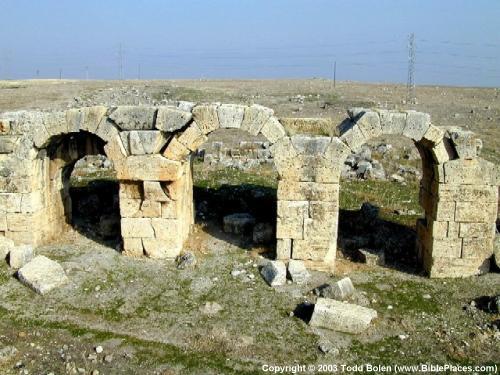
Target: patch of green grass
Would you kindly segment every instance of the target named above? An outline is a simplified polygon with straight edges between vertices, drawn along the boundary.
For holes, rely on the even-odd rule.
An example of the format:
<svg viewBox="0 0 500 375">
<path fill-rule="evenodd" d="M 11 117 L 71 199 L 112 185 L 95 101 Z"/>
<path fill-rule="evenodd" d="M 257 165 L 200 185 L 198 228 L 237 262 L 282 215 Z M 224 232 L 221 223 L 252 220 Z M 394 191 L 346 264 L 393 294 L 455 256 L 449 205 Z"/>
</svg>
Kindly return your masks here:
<svg viewBox="0 0 500 375">
<path fill-rule="evenodd" d="M 340 209 L 353 210 L 359 209 L 364 202 L 370 202 L 380 208 L 380 217 L 386 220 L 414 227 L 416 218 L 420 217 L 422 210 L 418 201 L 418 182 L 409 182 L 405 185 L 396 182 L 368 180 L 364 181 L 353 181 L 347 180 L 341 182 L 340 195 Z M 411 210 L 415 211 L 416 215 L 399 215 L 395 214 L 395 210 Z"/>
<path fill-rule="evenodd" d="M 194 171 L 194 186 L 201 188 L 219 188 L 224 185 L 250 185 L 266 187 L 277 188 L 277 174 L 270 168 L 267 169 L 263 168 L 256 170 L 243 171 L 235 168 L 224 168 L 208 170 L 203 166 L 203 163 L 194 163 L 193 167 Z"/>
</svg>

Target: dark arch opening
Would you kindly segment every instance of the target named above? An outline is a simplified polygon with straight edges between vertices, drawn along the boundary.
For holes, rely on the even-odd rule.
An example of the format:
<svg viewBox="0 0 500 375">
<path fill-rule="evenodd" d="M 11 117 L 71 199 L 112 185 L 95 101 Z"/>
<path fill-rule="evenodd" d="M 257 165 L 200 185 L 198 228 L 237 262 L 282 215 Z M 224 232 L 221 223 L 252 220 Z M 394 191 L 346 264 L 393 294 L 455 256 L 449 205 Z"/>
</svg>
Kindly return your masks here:
<svg viewBox="0 0 500 375">
<path fill-rule="evenodd" d="M 102 139 L 91 133 L 83 131 L 78 133 L 70 133 L 53 139 L 47 149 L 47 155 L 49 159 L 50 197 L 48 210 L 50 219 L 56 222 L 60 222 L 59 231 L 63 231 L 70 227 L 90 239 L 110 247 L 118 248 L 121 242 L 119 204 L 118 198 L 119 186 L 111 160 L 107 159 L 104 149 L 105 143 Z"/>
</svg>

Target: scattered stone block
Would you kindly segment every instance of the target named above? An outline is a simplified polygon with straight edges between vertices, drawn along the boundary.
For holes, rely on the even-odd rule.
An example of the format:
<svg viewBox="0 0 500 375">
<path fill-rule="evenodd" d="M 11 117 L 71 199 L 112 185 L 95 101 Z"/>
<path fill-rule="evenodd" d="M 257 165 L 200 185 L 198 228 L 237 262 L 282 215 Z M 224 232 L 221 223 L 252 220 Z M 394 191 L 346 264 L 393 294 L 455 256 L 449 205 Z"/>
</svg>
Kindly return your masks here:
<svg viewBox="0 0 500 375">
<path fill-rule="evenodd" d="M 299 284 L 303 284 L 307 282 L 311 275 L 310 274 L 306 268 L 303 261 L 291 259 L 288 264 L 288 273 L 290 277 L 291 280 L 295 283 Z"/>
<path fill-rule="evenodd" d="M 358 334 L 366 330 L 369 326 L 373 319 L 377 318 L 377 312 L 372 309 L 351 304 L 340 302 L 332 299 L 322 298 L 318 298 L 309 324 L 314 327 L 318 327 L 347 333 Z"/>
<path fill-rule="evenodd" d="M 18 270 L 18 277 L 21 282 L 32 289 L 36 292 L 43 295 L 55 288 L 60 286 L 65 283 L 68 279 L 63 269 L 60 264 L 44 256 L 38 256 Z"/>
<path fill-rule="evenodd" d="M 365 263 L 368 265 L 373 266 L 377 265 L 381 266 L 385 265 L 385 254 L 383 250 L 378 250 L 368 249 L 364 248 L 366 249 L 358 249 L 358 258 L 360 262 Z"/>
<path fill-rule="evenodd" d="M 251 232 L 255 223 L 255 218 L 251 215 L 247 213 L 236 213 L 234 214 L 228 215 L 223 218 L 223 228 L 224 232 L 228 233 L 241 234 L 247 234 Z"/>
<path fill-rule="evenodd" d="M 21 245 L 15 247 L 10 250 L 9 257 L 9 264 L 11 268 L 18 269 L 22 267 L 30 261 L 33 257 L 34 252 L 33 251 L 33 247 L 30 245 Z"/>
<path fill-rule="evenodd" d="M 270 261 L 265 264 L 262 268 L 260 272 L 266 282 L 271 286 L 278 286 L 286 284 L 286 266 L 284 262 L 278 260 L 276 261 Z"/>
<path fill-rule="evenodd" d="M 344 300 L 348 298 L 354 294 L 355 289 L 350 278 L 346 277 L 332 284 L 325 284 L 319 287 L 318 290 L 320 296 L 326 298 L 334 299 L 339 300 Z"/>
</svg>

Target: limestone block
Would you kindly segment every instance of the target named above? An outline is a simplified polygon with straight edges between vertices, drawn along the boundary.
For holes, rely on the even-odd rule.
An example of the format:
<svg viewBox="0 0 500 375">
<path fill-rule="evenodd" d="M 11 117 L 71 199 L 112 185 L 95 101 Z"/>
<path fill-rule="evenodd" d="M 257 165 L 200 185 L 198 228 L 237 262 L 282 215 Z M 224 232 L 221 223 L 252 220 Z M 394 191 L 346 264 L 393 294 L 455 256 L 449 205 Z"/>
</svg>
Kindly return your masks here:
<svg viewBox="0 0 500 375">
<path fill-rule="evenodd" d="M 125 198 L 121 198 L 119 203 L 120 207 L 120 213 L 121 217 L 126 218 L 139 218 L 143 216 L 143 214 L 141 210 L 142 200 L 140 199 Z"/>
<path fill-rule="evenodd" d="M 406 121 L 406 125 L 403 132 L 403 135 L 415 141 L 420 141 L 424 136 L 428 130 L 431 124 L 430 119 L 430 114 L 413 111 L 407 111 Z"/>
<path fill-rule="evenodd" d="M 283 137 L 277 142 L 270 146 L 270 151 L 273 157 L 274 163 L 279 174 L 280 178 L 286 178 L 292 174 L 298 173 L 299 163 L 298 165 L 296 160 L 297 154 L 293 146 L 289 137 Z"/>
<path fill-rule="evenodd" d="M 194 119 L 204 134 L 206 135 L 219 128 L 220 127 L 218 115 L 217 110 L 218 106 L 214 104 L 209 105 L 198 105 L 193 108 L 192 112 Z"/>
<path fill-rule="evenodd" d="M 8 154 L 13 152 L 17 142 L 18 138 L 18 136 L 6 135 L 0 135 L 0 154 Z"/>
<path fill-rule="evenodd" d="M 438 201 L 431 210 L 427 211 L 426 209 L 426 213 L 429 213 L 435 220 L 440 221 L 451 221 L 455 220 L 455 215 L 456 203 L 451 201 Z"/>
<path fill-rule="evenodd" d="M 13 149 L 13 155 L 14 155 L 22 160 L 34 160 L 40 156 L 38 150 L 34 147 L 34 143 L 32 139 L 31 139 L 29 135 L 20 136 L 17 140 L 15 146 Z"/>
<path fill-rule="evenodd" d="M 278 184 L 278 190 L 277 194 L 278 200 L 312 201 L 338 201 L 339 188 L 339 184 L 326 184 L 311 182 L 301 182 L 279 181 Z"/>
<path fill-rule="evenodd" d="M 38 256 L 22 267 L 17 274 L 20 281 L 24 284 L 32 289 L 36 292 L 43 295 L 55 288 L 59 287 L 68 281 L 68 279 L 61 265 L 58 263 L 44 256 Z"/>
<path fill-rule="evenodd" d="M 37 215 L 30 213 L 7 213 L 7 227 L 9 231 L 14 232 L 25 232 L 31 230 L 38 225 L 37 219 L 39 218 L 39 214 Z"/>
<path fill-rule="evenodd" d="M 99 124 L 96 130 L 95 134 L 105 141 L 108 142 L 114 137 L 119 136 L 120 132 L 113 122 L 106 118 L 103 118 L 103 119 Z"/>
<path fill-rule="evenodd" d="M 41 235 L 40 231 L 35 231 L 32 226 L 32 228 L 28 231 L 14 232 L 10 231 L 6 231 L 4 236 L 14 241 L 14 243 L 19 244 L 27 244 L 25 245 L 33 244 L 40 240 L 41 236 Z"/>
<path fill-rule="evenodd" d="M 279 120 L 280 122 L 286 130 L 288 134 L 299 134 L 318 133 L 319 130 L 321 133 L 335 136 L 339 134 L 336 128 L 337 125 L 332 118 L 288 118 L 280 117 Z"/>
<path fill-rule="evenodd" d="M 180 206 L 178 202 L 174 201 L 169 201 L 167 202 L 162 202 L 161 205 L 161 217 L 164 218 L 171 219 L 175 219 L 179 218 L 180 213 L 179 210 Z"/>
<path fill-rule="evenodd" d="M 66 113 L 66 122 L 67 132 L 77 132 L 81 130 L 90 132 L 91 133 L 95 133 L 99 125 L 104 118 L 107 112 L 107 107 L 101 106 L 94 106 L 92 107 L 81 108 L 75 109 L 69 109 Z M 50 132 L 50 127 L 46 125 L 47 130 Z"/>
<path fill-rule="evenodd" d="M 348 155 L 351 154 L 351 149 L 337 137 L 333 137 L 324 152 L 324 157 L 328 162 L 336 168 L 340 170 L 341 166 L 344 162 Z"/>
<path fill-rule="evenodd" d="M 494 242 L 494 258 L 497 268 L 500 268 L 500 234 L 496 234 Z"/>
<path fill-rule="evenodd" d="M 18 269 L 22 267 L 29 262 L 30 262 L 34 255 L 33 248 L 31 245 L 22 245 L 14 247 L 10 250 L 9 257 L 9 264 L 11 268 Z"/>
<path fill-rule="evenodd" d="M 248 132 L 253 135 L 258 135 L 262 128 L 269 119 L 274 113 L 272 109 L 259 105 L 254 104 L 245 108 L 243 120 L 241 125 L 241 129 Z"/>
<path fill-rule="evenodd" d="M 435 145 L 433 146 L 431 150 L 434 161 L 439 164 L 442 164 L 454 158 L 454 151 L 448 139 L 447 138 L 443 138 L 443 140 Z"/>
<path fill-rule="evenodd" d="M 208 139 L 201 129 L 194 120 L 185 131 L 178 137 L 178 141 L 187 148 L 192 151 L 196 151 L 200 145 L 202 145 Z"/>
<path fill-rule="evenodd" d="M 324 220 L 320 220 L 308 218 L 304 219 L 304 239 L 308 240 L 322 240 L 326 241 L 331 240 L 335 240 L 337 233 L 337 223 L 338 225 L 337 215 L 332 215 L 331 219 Z"/>
<path fill-rule="evenodd" d="M 303 218 L 308 217 L 309 203 L 308 201 L 292 201 L 278 200 L 277 205 L 277 216 L 280 218 L 295 218 L 295 217 L 303 219 Z"/>
<path fill-rule="evenodd" d="M 170 199 L 167 194 L 165 190 L 163 189 L 162 184 L 158 181 L 144 181 L 144 195 L 145 199 L 160 202 L 166 202 L 170 201 Z"/>
<path fill-rule="evenodd" d="M 191 120 L 193 116 L 191 112 L 186 111 L 172 107 L 163 106 L 158 108 L 155 126 L 157 130 L 158 129 L 165 132 L 173 132 L 182 128 L 188 124 Z"/>
<path fill-rule="evenodd" d="M 432 220 L 430 223 L 431 231 L 430 229 L 430 234 L 433 238 L 440 239 L 444 239 L 448 237 L 458 237 L 458 235 L 456 236 L 448 235 L 449 223 L 451 222 L 447 221 L 436 221 Z"/>
<path fill-rule="evenodd" d="M 297 152 L 297 153 L 302 154 L 320 155 L 325 153 L 326 149 L 330 144 L 332 139 L 330 137 L 318 136 L 299 135 L 295 135 L 290 138 L 293 146 Z"/>
<path fill-rule="evenodd" d="M 374 111 L 367 111 L 362 114 L 356 120 L 356 125 L 361 131 L 364 135 L 366 140 L 380 136 L 382 133 L 382 131 L 379 114 Z"/>
<path fill-rule="evenodd" d="M 278 260 L 276 261 L 269 261 L 262 267 L 260 272 L 266 282 L 271 286 L 280 286 L 286 284 L 286 266 L 284 262 Z"/>
<path fill-rule="evenodd" d="M 495 222 L 485 223 L 475 223 L 471 222 L 469 223 L 459 223 L 459 237 L 480 238 L 493 238 L 495 235 Z"/>
<path fill-rule="evenodd" d="M 166 144 L 167 140 L 164 133 L 160 131 L 144 130 L 139 130 L 135 131 L 124 131 L 120 133 L 123 144 L 128 146 L 127 149 L 128 153 L 134 155 L 139 155 L 154 154 L 158 153 Z"/>
<path fill-rule="evenodd" d="M 364 249 L 358 249 L 358 256 L 360 261 L 370 266 L 384 266 L 385 264 L 385 254 L 384 250 Z"/>
<path fill-rule="evenodd" d="M 152 226 L 152 218 L 121 218 L 121 233 L 123 237 L 132 238 L 155 238 L 155 232 Z"/>
<path fill-rule="evenodd" d="M 292 253 L 291 255 L 292 250 L 292 240 L 288 238 L 284 238 L 286 239 L 277 239 L 276 246 L 276 259 L 281 260 L 291 259 Z"/>
<path fill-rule="evenodd" d="M 444 164 L 444 178 L 446 183 L 454 184 L 475 185 L 492 185 L 495 180 L 495 168 L 494 164 L 482 159 L 476 159 L 468 160 L 458 159 L 456 160 L 451 160 L 445 163 Z"/>
<path fill-rule="evenodd" d="M 141 182 L 129 181 L 120 181 L 120 185 L 119 189 L 120 201 L 122 198 L 126 198 L 141 199 L 143 195 L 143 183 Z"/>
<path fill-rule="evenodd" d="M 459 222 L 478 223 L 494 223 L 497 217 L 497 203 L 466 202 L 457 201 L 456 204 L 455 220 Z"/>
<path fill-rule="evenodd" d="M 174 240 L 170 241 L 166 241 L 162 239 L 150 238 L 144 238 L 142 241 L 145 255 L 151 258 L 158 259 L 175 259 L 179 255 L 182 250 L 182 244 L 178 243 L 179 241 Z"/>
<path fill-rule="evenodd" d="M 44 192 L 40 190 L 36 190 L 26 194 L 23 194 L 21 200 L 21 213 L 33 213 L 38 211 L 42 209 L 45 205 Z"/>
<path fill-rule="evenodd" d="M 454 221 L 449 221 L 448 224 L 448 231 L 447 236 L 450 238 L 458 238 L 459 236 L 459 223 L 458 223 Z"/>
<path fill-rule="evenodd" d="M 485 259 L 490 258 L 493 253 L 494 237 L 490 236 L 491 237 L 475 238 L 463 238 L 462 258 L 476 258 Z"/>
<path fill-rule="evenodd" d="M 432 256 L 442 258 L 460 258 L 462 253 L 462 238 L 448 238 L 446 239 L 434 239 L 432 246 Z"/>
<path fill-rule="evenodd" d="M 302 154 L 295 157 L 287 168 L 285 168 L 281 175 L 283 179 L 295 181 L 329 183 L 339 183 L 340 177 L 341 169 L 337 163 L 333 163 L 331 162 L 321 155 L 306 155 Z"/>
<path fill-rule="evenodd" d="M 245 106 L 241 105 L 229 104 L 222 104 L 217 108 L 218 117 L 220 124 L 220 128 L 240 128 L 242 123 L 245 111 Z"/>
<path fill-rule="evenodd" d="M 383 110 L 378 110 L 380 118 L 381 126 L 381 130 L 382 134 L 402 135 L 406 124 L 406 118 L 407 114 L 403 112 Z"/>
<path fill-rule="evenodd" d="M 143 255 L 143 250 L 142 239 L 140 238 L 125 238 L 127 237 L 123 238 L 123 254 L 129 256 L 139 257 Z"/>
<path fill-rule="evenodd" d="M 321 201 L 311 201 L 309 207 L 309 217 L 315 220 L 324 221 L 332 220 L 338 217 L 339 205 L 338 201 L 327 202 Z"/>
<path fill-rule="evenodd" d="M 7 223 L 6 214 L 0 214 L 0 232 L 5 232 L 7 229 Z M 2 237 L 0 235 L 0 242 Z"/>
<path fill-rule="evenodd" d="M 479 155 L 482 148 L 482 142 L 475 133 L 458 128 L 448 129 L 447 134 L 451 140 L 454 146 L 454 148 L 459 158 L 464 159 L 471 159 L 475 158 Z"/>
<path fill-rule="evenodd" d="M 42 148 L 47 146 L 49 142 L 51 136 L 50 135 L 45 128 L 46 127 L 42 124 L 38 124 L 38 126 L 33 130 L 33 139 L 34 145 L 38 148 Z"/>
<path fill-rule="evenodd" d="M 117 178 L 122 180 L 164 181 L 173 181 L 179 179 L 182 174 L 182 170 L 180 162 L 167 159 L 161 155 L 157 154 L 151 155 L 133 155 L 126 158 L 121 168 L 117 170 Z"/>
<path fill-rule="evenodd" d="M 180 225 L 180 221 L 176 219 L 153 218 L 151 222 L 155 233 L 155 237 L 158 239 L 169 240 L 175 240 L 178 236 L 181 231 Z"/>
<path fill-rule="evenodd" d="M 330 245 L 330 241 L 322 240 L 316 240 L 306 239 L 308 240 L 293 239 L 292 246 L 292 255 L 293 259 L 307 260 L 316 261 L 324 261 L 327 254 L 329 250 Z"/>
<path fill-rule="evenodd" d="M 154 201 L 150 200 L 144 200 L 141 205 L 141 209 L 142 215 L 143 217 L 152 218 L 157 218 L 161 217 L 161 202 Z"/>
<path fill-rule="evenodd" d="M 185 183 L 184 179 L 178 179 L 180 180 L 170 182 L 165 184 L 165 189 L 169 198 L 175 201 L 180 200 L 185 192 Z"/>
<path fill-rule="evenodd" d="M 288 273 L 292 282 L 293 282 L 297 284 L 303 284 L 307 283 L 307 282 L 311 276 L 309 272 L 307 270 L 303 262 L 299 260 L 297 260 L 291 259 L 288 263 Z"/>
<path fill-rule="evenodd" d="M 289 238 L 294 239 L 304 239 L 304 218 L 300 217 L 287 217 L 285 218 L 277 218 L 276 227 L 276 237 L 279 239 Z"/>
<path fill-rule="evenodd" d="M 187 157 L 191 154 L 191 150 L 190 150 L 177 139 L 177 137 L 172 137 L 167 147 L 163 153 L 163 156 L 171 160 L 183 161 L 187 159 Z"/>
<path fill-rule="evenodd" d="M 365 136 L 360 129 L 356 124 L 351 122 L 350 124 L 341 131 L 341 135 L 340 140 L 346 144 L 350 147 L 352 151 L 357 152 L 361 151 L 361 146 L 367 142 L 367 140 Z"/>
<path fill-rule="evenodd" d="M 108 115 L 109 119 L 115 123 L 121 130 L 154 130 L 154 121 L 157 109 L 151 106 L 119 106 Z"/>
<path fill-rule="evenodd" d="M 424 142 L 431 145 L 436 145 L 443 141 L 444 135 L 444 131 L 439 128 L 438 127 L 431 124 L 426 132 L 423 137 L 422 140 Z"/>
<path fill-rule="evenodd" d="M 438 199 L 440 200 L 470 202 L 493 203 L 498 202 L 498 190 L 497 186 L 491 185 L 464 185 L 444 184 L 440 184 L 438 189 Z"/>
<path fill-rule="evenodd" d="M 490 265 L 489 259 L 479 258 L 444 258 L 434 257 L 426 267 L 427 272 L 431 278 L 460 278 L 487 273 L 489 269 Z"/>
<path fill-rule="evenodd" d="M 352 304 L 345 303 L 331 299 L 322 298 L 318 298 L 314 308 L 314 311 L 309 324 L 314 327 L 319 327 L 347 333 L 358 334 L 366 330 L 369 326 L 373 319 L 377 318 L 377 313 L 375 310 Z"/>
<path fill-rule="evenodd" d="M 266 137 L 269 142 L 274 143 L 286 136 L 286 131 L 278 120 L 275 116 L 271 116 L 261 129 L 261 133 Z"/>
</svg>

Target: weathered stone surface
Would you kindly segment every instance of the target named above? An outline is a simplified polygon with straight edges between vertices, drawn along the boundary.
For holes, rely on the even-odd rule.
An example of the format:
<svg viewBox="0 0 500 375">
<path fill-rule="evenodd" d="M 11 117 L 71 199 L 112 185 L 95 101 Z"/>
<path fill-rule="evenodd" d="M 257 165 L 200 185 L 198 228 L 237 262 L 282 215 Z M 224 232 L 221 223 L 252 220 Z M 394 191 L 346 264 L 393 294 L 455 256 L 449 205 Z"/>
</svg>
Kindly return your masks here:
<svg viewBox="0 0 500 375">
<path fill-rule="evenodd" d="M 378 110 L 379 116 L 380 116 L 381 128 L 382 134 L 402 135 L 406 124 L 406 118 L 407 114 L 403 112 L 383 110 Z"/>
<path fill-rule="evenodd" d="M 157 113 L 155 127 L 160 130 L 166 132 L 172 132 L 180 129 L 187 125 L 191 120 L 193 116 L 191 112 L 186 111 L 176 108 L 163 106 L 165 107 L 159 107 Z"/>
<path fill-rule="evenodd" d="M 144 181 L 144 195 L 145 199 L 160 202 L 167 202 L 171 200 L 168 196 L 162 185 L 159 181 Z"/>
<path fill-rule="evenodd" d="M 188 112 L 192 112 L 193 108 L 197 105 L 196 104 L 195 102 L 185 101 L 178 101 L 177 106 L 178 109 Z"/>
<path fill-rule="evenodd" d="M 325 286 L 321 291 L 321 295 L 324 297 L 330 298 L 342 301 L 352 296 L 355 291 L 355 289 L 350 278 L 346 277 L 330 285 Z"/>
<path fill-rule="evenodd" d="M 160 131 L 146 130 L 136 130 L 132 131 L 124 131 L 120 134 L 123 144 L 127 146 L 128 154 L 135 155 L 140 155 L 155 154 L 159 152 L 167 142 L 167 138 L 165 137 L 164 133 Z"/>
<path fill-rule="evenodd" d="M 286 266 L 284 262 L 278 260 L 276 261 L 270 261 L 265 264 L 261 269 L 261 274 L 265 281 L 271 286 L 278 286 L 286 284 Z"/>
<path fill-rule="evenodd" d="M 217 110 L 218 106 L 213 104 L 209 105 L 198 105 L 193 108 L 192 112 L 194 119 L 204 134 L 206 135 L 212 132 L 220 127 L 218 115 Z"/>
<path fill-rule="evenodd" d="M 245 108 L 244 117 L 241 125 L 241 129 L 248 132 L 253 135 L 257 135 L 265 124 L 274 113 L 272 109 L 258 105 L 252 105 Z"/>
<path fill-rule="evenodd" d="M 307 270 L 303 261 L 291 259 L 288 263 L 288 273 L 292 281 L 297 284 L 303 284 L 307 282 L 311 276 L 309 272 Z"/>
<path fill-rule="evenodd" d="M 377 137 L 381 135 L 382 131 L 379 114 L 374 111 L 366 111 L 360 115 L 360 116 L 356 121 L 355 119 L 356 124 L 364 135 L 366 139 L 370 140 L 369 139 Z"/>
<path fill-rule="evenodd" d="M 144 251 L 141 238 L 130 238 L 124 237 L 123 240 L 123 254 L 128 256 L 139 257 L 144 255 Z"/>
<path fill-rule="evenodd" d="M 178 141 L 188 149 L 192 151 L 196 151 L 199 146 L 205 142 L 206 142 L 207 138 L 206 136 L 194 120 L 185 131 L 179 136 Z"/>
<path fill-rule="evenodd" d="M 158 154 L 154 154 L 152 155 L 134 155 L 127 157 L 122 167 L 117 170 L 117 176 L 119 180 L 152 181 L 174 181 L 181 177 L 182 173 L 182 170 L 180 162 L 170 160 Z"/>
<path fill-rule="evenodd" d="M 232 104 L 222 104 L 217 108 L 218 117 L 220 124 L 220 128 L 240 128 L 243 121 L 245 110 L 245 106 Z"/>
<path fill-rule="evenodd" d="M 498 268 L 500 269 L 500 234 L 496 234 L 494 242 L 494 260 L 497 267 Z"/>
<path fill-rule="evenodd" d="M 251 215 L 247 213 L 236 213 L 234 214 L 228 215 L 223 218 L 223 228 L 224 232 L 228 233 L 241 234 L 247 234 L 252 232 L 255 222 L 255 218 Z"/>
<path fill-rule="evenodd" d="M 145 106 L 119 106 L 108 116 L 121 130 L 154 130 L 154 122 L 157 109 L 155 107 Z"/>
<path fill-rule="evenodd" d="M 341 124 L 340 131 L 340 140 L 349 146 L 352 151 L 357 152 L 361 151 L 361 146 L 369 140 L 365 136 L 361 130 L 354 122 L 348 120 Z"/>
<path fill-rule="evenodd" d="M 123 237 L 130 238 L 155 238 L 155 233 L 152 226 L 150 218 L 121 218 L 121 232 Z"/>
<path fill-rule="evenodd" d="M 8 154 L 13 152 L 17 142 L 18 138 L 17 136 L 5 135 L 0 135 L 0 154 Z"/>
<path fill-rule="evenodd" d="M 453 144 L 456 152 L 459 158 L 464 159 L 473 159 L 479 156 L 480 152 L 482 148 L 482 141 L 478 138 L 476 134 L 471 131 L 467 131 L 459 128 L 448 129 L 447 134 Z"/>
<path fill-rule="evenodd" d="M 151 258 L 160 259 L 175 259 L 180 253 L 182 249 L 182 246 L 174 241 L 170 242 L 163 239 L 147 238 L 142 238 L 143 246 L 145 255 Z"/>
<path fill-rule="evenodd" d="M 286 136 L 286 131 L 276 117 L 271 116 L 261 129 L 261 133 L 272 143 L 276 142 L 280 139 Z"/>
<path fill-rule="evenodd" d="M 296 151 L 300 154 L 321 155 L 325 153 L 326 149 L 331 143 L 331 137 L 317 136 L 299 135 L 295 135 L 291 137 L 291 141 Z"/>
<path fill-rule="evenodd" d="M 55 126 L 53 120 L 49 125 L 46 121 L 46 128 L 48 132 L 52 134 L 72 132 L 87 131 L 94 134 L 107 112 L 107 108 L 103 106 L 95 106 L 93 107 L 79 108 L 66 111 L 66 129 L 60 128 L 54 131 Z"/>
<path fill-rule="evenodd" d="M 6 258 L 9 253 L 14 247 L 14 242 L 10 239 L 3 236 L 0 236 L 0 262 L 6 260 Z"/>
<path fill-rule="evenodd" d="M 425 113 L 418 112 L 412 111 L 407 111 L 406 124 L 405 129 L 404 127 L 403 135 L 416 141 L 420 141 L 424 136 L 428 130 L 431 124 L 429 115 Z"/>
<path fill-rule="evenodd" d="M 309 324 L 314 327 L 319 327 L 347 333 L 359 334 L 368 328 L 373 319 L 377 318 L 377 313 L 375 310 L 351 304 L 340 302 L 332 299 L 318 298 L 318 299 L 315 305 L 313 314 Z"/>
<path fill-rule="evenodd" d="M 285 239 L 277 239 L 276 246 L 276 259 L 279 260 L 283 260 L 290 259 L 291 257 L 292 241 L 289 237 Z"/>
<path fill-rule="evenodd" d="M 192 151 L 179 141 L 177 137 L 172 137 L 167 147 L 163 153 L 163 156 L 167 158 L 167 159 L 181 161 L 186 160 L 189 155 L 190 155 Z"/>
<path fill-rule="evenodd" d="M 289 182 L 279 181 L 278 186 L 278 200 L 312 201 L 334 201 L 338 199 L 339 188 L 339 184 L 326 184 L 311 182 Z"/>
<path fill-rule="evenodd" d="M 11 268 L 17 269 L 22 267 L 32 259 L 34 254 L 32 245 L 21 245 L 15 247 L 10 250 L 9 257 L 9 264 Z"/>
<path fill-rule="evenodd" d="M 32 289 L 36 292 L 43 295 L 56 288 L 64 284 L 68 279 L 63 269 L 60 264 L 44 256 L 37 256 L 18 271 L 18 277 L 21 282 Z"/>
</svg>

